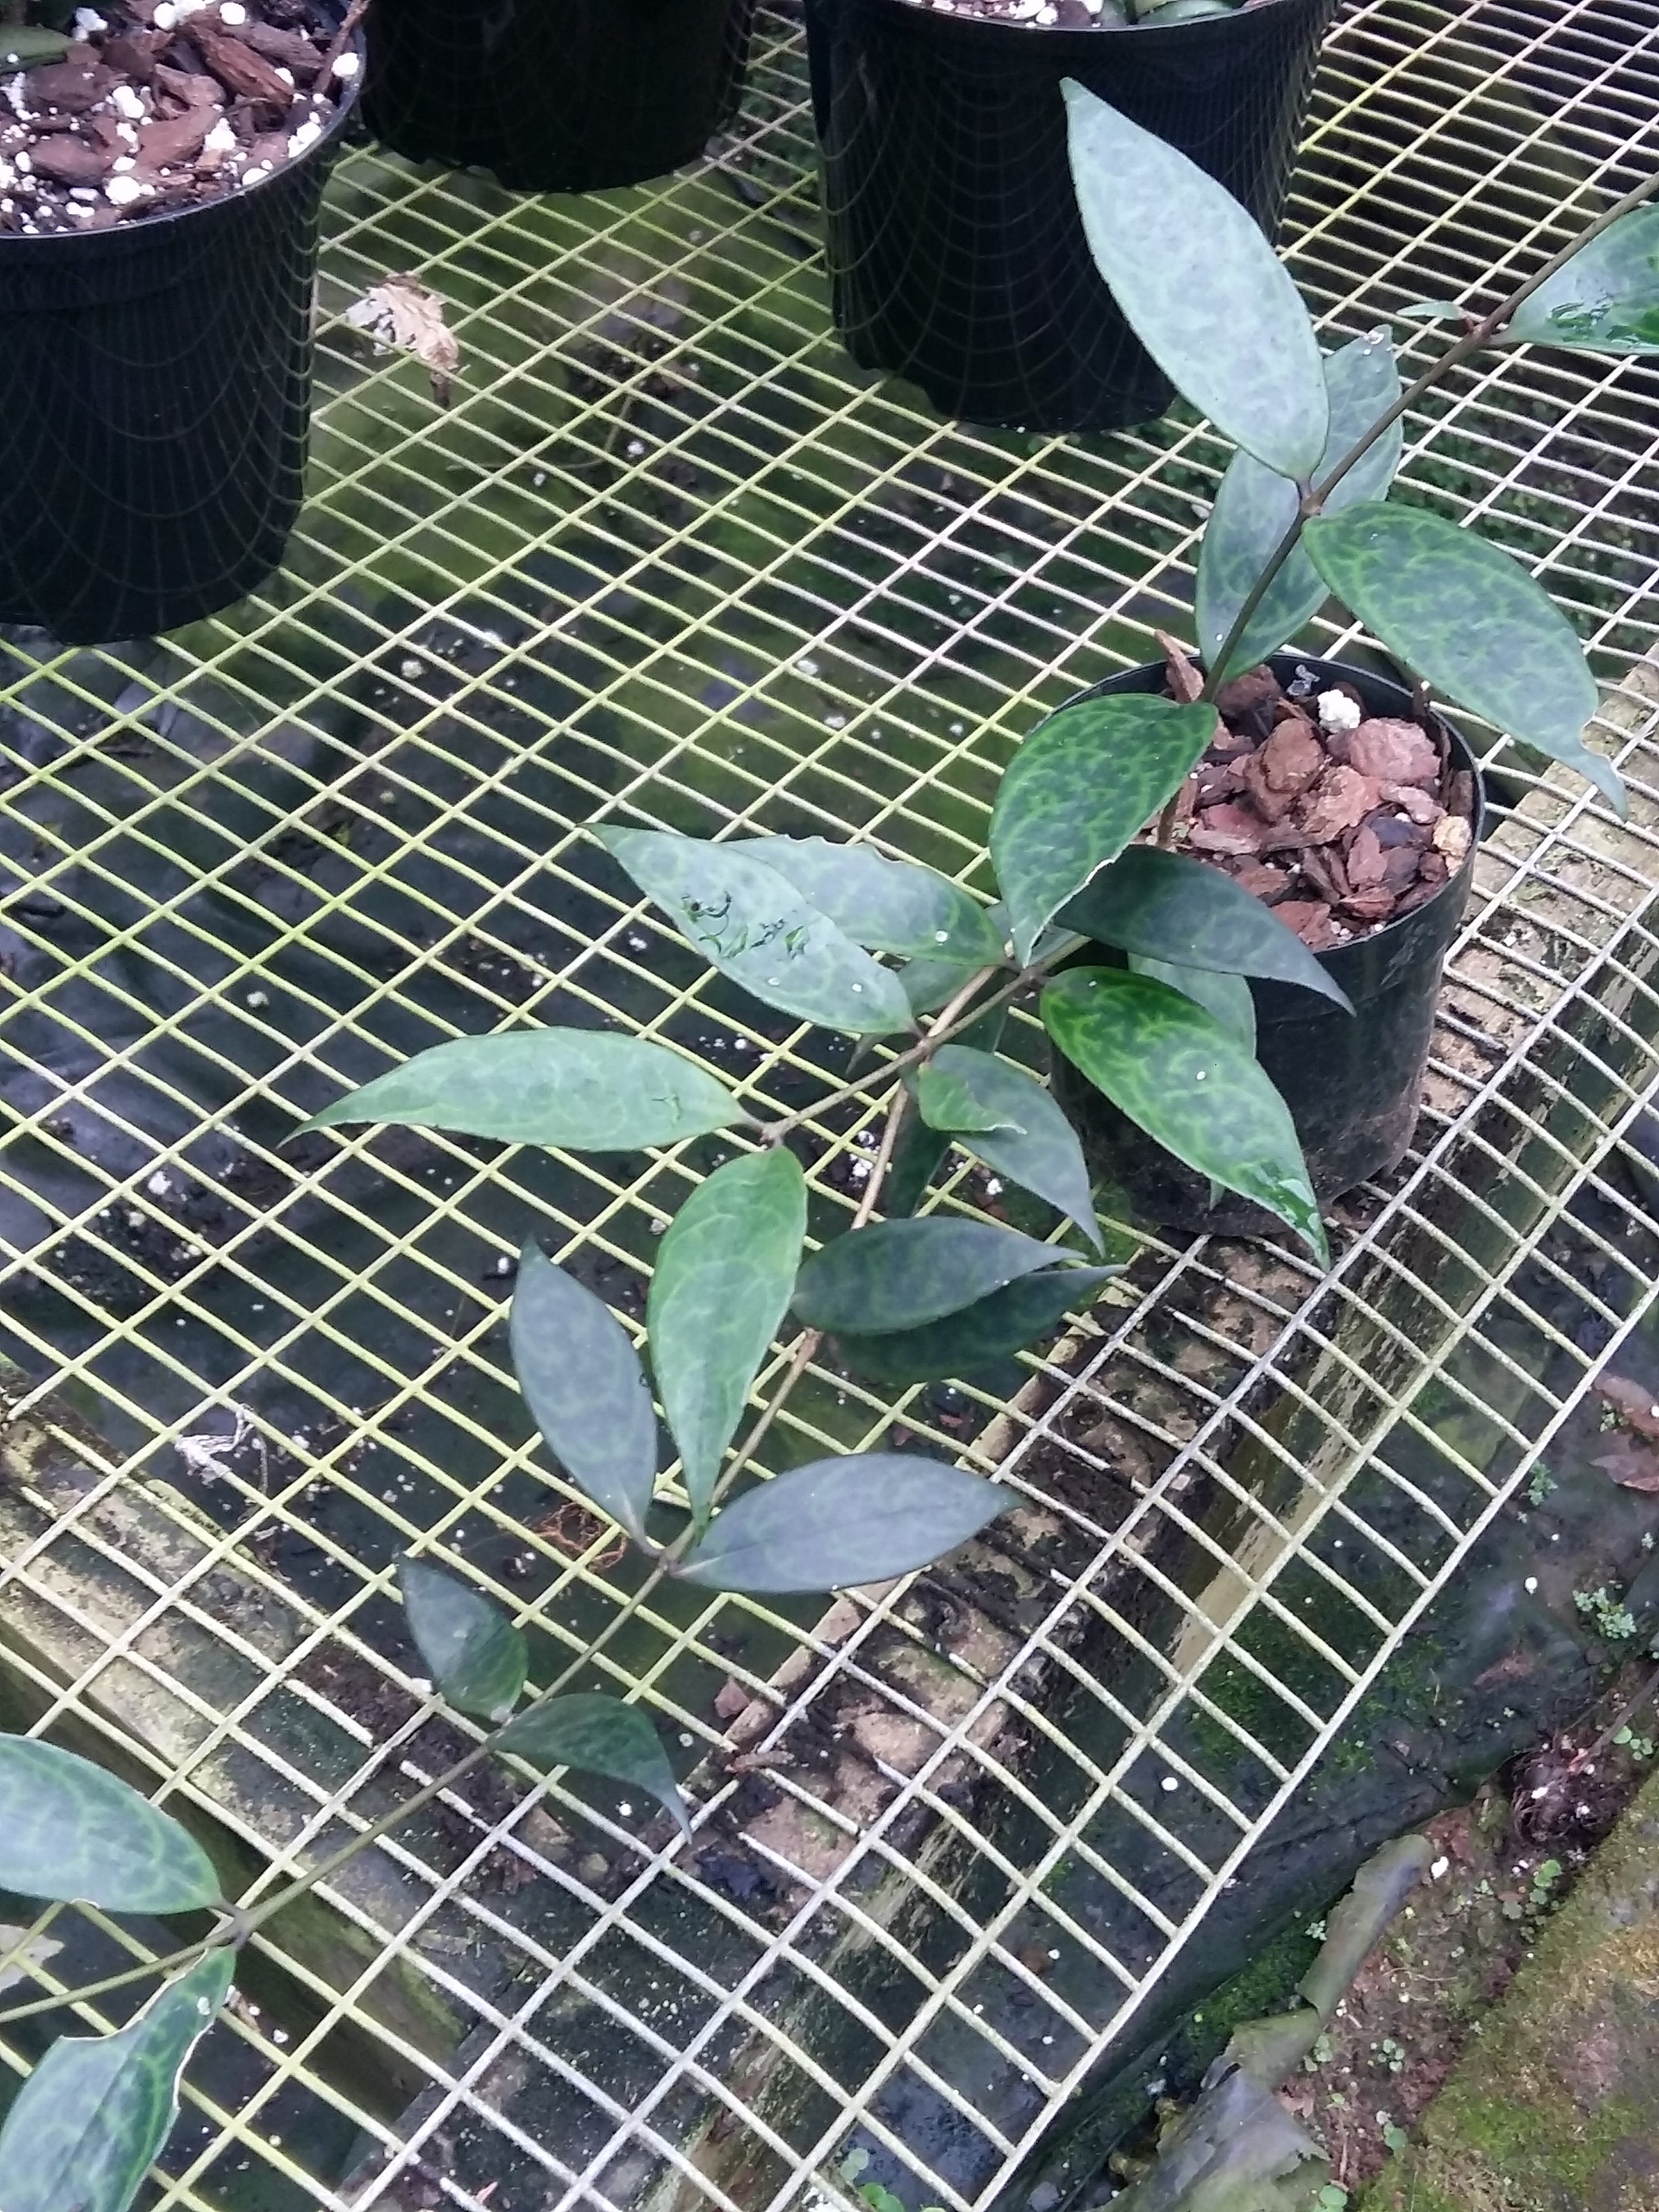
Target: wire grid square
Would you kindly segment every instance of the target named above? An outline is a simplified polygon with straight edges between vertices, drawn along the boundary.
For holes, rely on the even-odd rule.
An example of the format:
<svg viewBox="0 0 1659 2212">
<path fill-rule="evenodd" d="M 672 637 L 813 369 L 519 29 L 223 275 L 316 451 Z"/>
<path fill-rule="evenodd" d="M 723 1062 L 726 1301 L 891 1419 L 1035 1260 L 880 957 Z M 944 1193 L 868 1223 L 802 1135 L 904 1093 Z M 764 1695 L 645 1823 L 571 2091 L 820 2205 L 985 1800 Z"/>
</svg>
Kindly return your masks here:
<svg viewBox="0 0 1659 2212">
<path fill-rule="evenodd" d="M 6 1295 L 9 1486 L 0 1494 L 4 1712 L 166 1786 L 257 1893 L 410 1794 L 467 1740 L 413 1680 L 388 1569 L 412 1542 L 513 1607 L 545 1680 L 611 1621 L 638 1571 L 536 1452 L 505 1361 L 501 1306 L 527 1228 L 635 1318 L 659 1224 L 713 1158 L 569 1159 L 405 1132 L 288 1142 L 306 1113 L 422 1044 L 512 1021 L 611 1018 L 697 1049 L 791 1109 L 831 1087 L 836 1051 L 706 976 L 583 834 L 596 818 L 863 835 L 973 881 L 996 773 L 1042 710 L 1143 653 L 1149 622 L 1183 623 L 1195 539 L 1224 454 L 1181 416 L 1124 438 L 1062 441 L 939 422 L 902 387 L 851 370 L 825 325 L 799 28 L 766 15 L 742 125 L 704 166 L 647 190 L 542 202 L 359 152 L 332 187 L 313 494 L 284 572 L 245 607 L 174 637 L 90 654 L 8 645 Z M 1603 732 L 1637 794 L 1629 827 L 1516 770 L 1454 957 L 1416 1149 L 1398 1176 L 1344 1203 L 1332 1277 L 1276 1249 L 1147 1243 L 1108 1303 L 1004 1389 L 878 1394 L 823 1364 L 777 1425 L 775 1463 L 904 1434 L 1011 1481 L 1018 1510 L 945 1571 L 823 1607 L 658 1593 L 589 1671 L 651 1710 L 703 1808 L 690 1852 L 622 1795 L 478 1779 L 396 1831 L 251 1952 L 237 2012 L 206 2049 L 156 2203 L 485 2206 L 782 2206 L 859 2128 L 907 2160 L 921 2199 L 984 2201 L 1203 1924 L 1270 1822 L 1650 1300 L 1656 1251 L 1618 1167 L 1653 1071 L 1654 373 L 1642 363 L 1499 358 L 1455 378 L 1414 427 L 1403 484 L 1543 567 L 1609 685 Z M 1334 333 L 1529 266 L 1650 162 L 1659 52 L 1646 0 L 1351 9 L 1329 42 L 1293 211 L 1297 272 Z M 465 365 L 447 412 L 412 363 L 371 361 L 340 316 L 366 284 L 406 268 L 446 296 Z M 171 1937 L 65 1912 L 48 1986 L 69 1986 Z M 855 1201 L 867 1118 L 842 1111 L 812 1124 L 817 1231 Z M 1008 1205 L 962 1168 L 941 1205 Z"/>
</svg>

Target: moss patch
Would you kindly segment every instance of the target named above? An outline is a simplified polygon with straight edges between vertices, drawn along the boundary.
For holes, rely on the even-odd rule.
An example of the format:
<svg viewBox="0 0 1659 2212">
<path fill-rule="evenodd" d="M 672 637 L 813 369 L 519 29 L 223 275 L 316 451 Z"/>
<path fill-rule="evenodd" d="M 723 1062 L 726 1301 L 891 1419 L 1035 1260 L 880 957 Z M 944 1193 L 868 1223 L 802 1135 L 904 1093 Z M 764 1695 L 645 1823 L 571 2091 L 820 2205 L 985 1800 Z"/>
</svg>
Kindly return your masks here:
<svg viewBox="0 0 1659 2212">
<path fill-rule="evenodd" d="M 1540 1933 L 1534 1951 L 1425 2117 L 1420 2142 L 1394 2160 L 1363 2198 L 1363 2212 L 1659 2212 L 1659 1798 L 1658 1775 L 1649 1781 L 1559 1914 Z"/>
</svg>

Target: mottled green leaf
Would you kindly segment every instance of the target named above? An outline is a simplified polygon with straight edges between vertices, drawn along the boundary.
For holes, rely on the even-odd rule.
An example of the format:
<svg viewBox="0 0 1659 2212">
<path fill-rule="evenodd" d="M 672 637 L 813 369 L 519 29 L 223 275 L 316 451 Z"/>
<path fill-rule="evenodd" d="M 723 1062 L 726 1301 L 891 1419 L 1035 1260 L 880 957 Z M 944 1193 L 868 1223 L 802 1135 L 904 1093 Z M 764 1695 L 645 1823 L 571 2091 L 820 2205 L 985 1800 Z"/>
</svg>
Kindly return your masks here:
<svg viewBox="0 0 1659 2212">
<path fill-rule="evenodd" d="M 801 1267 L 793 1297 L 794 1312 L 807 1325 L 836 1333 L 848 1329 L 867 1334 L 913 1328 L 956 1311 L 1020 1277 L 1066 1259 L 1064 1251 L 996 1224 L 950 1218 L 931 1217 L 918 1220 L 890 1220 L 847 1232 L 808 1257 Z"/>
<path fill-rule="evenodd" d="M 641 1363 L 625 1331 L 605 1303 L 528 1243 L 522 1255 L 511 1311 L 510 1350 L 520 1389 L 541 1433 L 569 1478 L 594 1504 L 641 1541 L 656 1479 L 658 1446 L 656 1418 Z"/>
<path fill-rule="evenodd" d="M 528 1707 L 504 1729 L 498 1747 L 544 1771 L 563 1765 L 645 1790 L 665 1806 L 689 1835 L 690 1823 L 685 1806 L 659 1735 L 646 1715 L 636 1707 L 599 1693 L 574 1693 Z"/>
<path fill-rule="evenodd" d="M 719 849 L 744 852 L 785 877 L 809 903 L 830 919 L 856 945 L 890 954 L 970 963 L 969 972 L 1003 958 L 1003 944 L 985 908 L 958 885 L 923 866 L 888 859 L 867 845 L 780 836 L 735 842 Z"/>
<path fill-rule="evenodd" d="M 1216 733 L 1217 717 L 1212 706 L 1180 704 L 1147 694 L 1115 694 L 1085 699 L 1054 714 L 1028 736 L 1003 775 L 996 793 L 989 832 L 990 857 L 1012 918 L 1015 957 L 1027 963 L 1044 926 L 1102 867 L 1115 859 L 1176 792 Z"/>
<path fill-rule="evenodd" d="M 1184 994 L 1208 1012 L 1253 1055 L 1256 1049 L 1256 1024 L 1255 1006 L 1248 981 L 1243 977 L 1130 955 L 1128 969 Z"/>
<path fill-rule="evenodd" d="M 1445 299 L 1432 299 L 1411 303 L 1396 311 L 1400 318 L 1423 321 L 1462 320 L 1463 311 L 1457 301 Z"/>
<path fill-rule="evenodd" d="M 849 1364 L 872 1382 L 888 1389 L 921 1382 L 967 1376 L 1028 1346 L 1055 1328 L 1067 1312 L 1083 1310 L 1105 1280 L 1122 1271 L 1118 1267 L 1055 1268 L 1028 1275 L 957 1313 L 915 1328 L 877 1336 L 842 1331 L 836 1339 Z"/>
<path fill-rule="evenodd" d="M 1538 584 L 1508 553 L 1425 509 L 1367 502 L 1340 515 L 1316 518 L 1307 526 L 1304 543 L 1328 586 L 1399 659 L 1443 694 L 1522 741 L 1575 769 L 1603 792 L 1621 816 L 1627 806 L 1622 782 L 1607 760 L 1585 748 L 1582 732 L 1597 707 L 1597 690 L 1575 631 Z"/>
<path fill-rule="evenodd" d="M 524 1687 L 528 1659 L 523 1635 L 493 1602 L 456 1577 L 405 1553 L 396 1562 L 398 1583 L 410 1631 L 422 1659 L 441 1693 L 455 1709 L 498 1723 L 508 1717 Z"/>
<path fill-rule="evenodd" d="M 234 1955 L 222 1948 L 208 1954 L 177 1978 L 164 1984 L 135 2020 L 118 2032 L 100 2038 L 60 2038 L 50 2048 L 13 2101 L 0 2135 L 0 2184 L 5 2212 L 127 2212 L 178 2114 L 178 2081 L 198 2039 L 209 2028 L 231 1989 Z"/>
<path fill-rule="evenodd" d="M 958 1141 L 998 1174 L 1039 1196 L 1073 1220 L 1098 1249 L 1102 1239 L 1093 1208 L 1091 1178 L 1077 1135 L 1044 1085 L 1024 1070 L 965 1045 L 945 1045 L 935 1055 L 930 1067 L 972 1102 L 982 1120 L 978 1129 L 960 1122 L 953 1133 Z"/>
<path fill-rule="evenodd" d="M 884 1211 L 891 1218 L 912 1215 L 950 1147 L 950 1137 L 927 1125 L 918 1112 L 906 1112 L 883 1192 Z M 994 1054 L 1002 1039 L 1008 1012 L 1006 1001 L 993 1007 L 962 1033 L 960 1042 L 976 1049 Z"/>
<path fill-rule="evenodd" d="M 878 1453 L 838 1455 L 793 1468 L 745 1493 L 718 1514 L 699 1547 L 681 1565 L 683 1577 L 707 1588 L 773 1594 L 823 1591 L 887 1579 L 938 1560 L 1014 1502 L 1012 1492 L 919 1455 Z"/>
<path fill-rule="evenodd" d="M 1006 1104 L 981 1102 L 969 1083 L 939 1065 L 937 1059 L 917 1071 L 912 1086 L 922 1119 L 936 1130 L 954 1133 L 1005 1130 L 1018 1133 L 1022 1125 L 1010 1119 Z"/>
<path fill-rule="evenodd" d="M 1200 651 L 1214 664 L 1247 596 L 1297 513 L 1299 495 L 1296 484 L 1240 450 L 1224 473 L 1200 546 L 1196 588 L 1196 623 Z M 1395 355 L 1385 335 L 1375 333 L 1345 345 L 1324 363 L 1331 417 L 1327 445 L 1313 475 L 1321 480 L 1401 395 Z M 1228 674 L 1255 666 L 1303 629 L 1329 595 L 1324 582 L 1299 544 L 1288 557 L 1253 614 L 1227 665 Z M 1402 424 L 1396 421 L 1333 488 L 1325 502 L 1326 513 L 1339 512 L 1364 500 L 1382 499 L 1395 478 L 1402 447 Z"/>
<path fill-rule="evenodd" d="M 435 1127 L 464 1134 L 580 1150 L 618 1151 L 672 1144 L 744 1121 L 744 1110 L 726 1088 L 699 1064 L 660 1045 L 610 1031 L 550 1027 L 453 1042 L 429 1048 L 325 1109 L 304 1126 L 307 1130 L 354 1121 Z"/>
<path fill-rule="evenodd" d="M 1186 1164 L 1274 1212 L 1304 1238 L 1323 1261 L 1328 1256 L 1323 1229 L 1289 1110 L 1256 1061 L 1211 1016 L 1185 995 L 1129 971 L 1076 967 L 1056 978 L 1042 993 L 1042 1017 L 1055 1045 L 1126 1116 Z"/>
<path fill-rule="evenodd" d="M 177 1820 L 149 1802 L 131 1786 L 78 1755 L 36 1739 L 0 1735 L 0 1889 L 41 1899 L 82 1900 L 111 1911 L 168 1914 L 212 1905 L 219 1899 L 219 1881 L 204 1850 Z"/>
<path fill-rule="evenodd" d="M 1170 23 L 1199 20 L 1234 13 L 1238 0 L 1153 0 L 1153 5 L 1141 5 L 1136 20 L 1162 26 Z"/>
<path fill-rule="evenodd" d="M 1348 1012 L 1352 1003 L 1307 947 L 1265 905 L 1219 870 L 1195 860 L 1145 846 L 1135 846 L 1103 872 L 1062 912 L 1066 925 L 1086 938 L 1133 955 L 1226 974 L 1253 975 L 1297 984 L 1329 998 Z"/>
<path fill-rule="evenodd" d="M 1659 206 L 1650 203 L 1630 211 L 1575 254 L 1517 308 L 1503 335 L 1509 339 L 1619 355 L 1659 353 Z"/>
<path fill-rule="evenodd" d="M 0 26 L 0 65 L 9 70 L 30 69 L 64 59 L 74 51 L 72 40 L 62 33 L 47 27 L 7 23 Z"/>
<path fill-rule="evenodd" d="M 749 1390 L 791 1301 L 806 1230 L 806 1183 L 795 1157 L 782 1146 L 726 1162 L 696 1190 L 683 1206 L 661 1242 L 648 1296 L 647 1329 L 653 1369 L 667 1420 L 681 1451 L 683 1477 L 697 1521 L 706 1519 L 721 1458 L 741 1416 Z"/>
<path fill-rule="evenodd" d="M 1087 241 L 1097 267 L 1138 337 L 1183 395 L 1230 440 L 1282 475 L 1300 478 L 1311 472 L 1325 447 L 1328 409 L 1318 345 L 1305 307 L 1261 228 L 1236 199 L 1195 163 L 1073 81 L 1064 79 L 1072 174 Z"/>
<path fill-rule="evenodd" d="M 888 1035 L 914 1027 L 909 1003 L 896 975 L 862 950 L 777 872 L 738 847 L 650 831 L 608 827 L 595 833 L 623 868 L 706 959 L 764 1003 L 808 1021 L 853 1034 Z"/>
</svg>

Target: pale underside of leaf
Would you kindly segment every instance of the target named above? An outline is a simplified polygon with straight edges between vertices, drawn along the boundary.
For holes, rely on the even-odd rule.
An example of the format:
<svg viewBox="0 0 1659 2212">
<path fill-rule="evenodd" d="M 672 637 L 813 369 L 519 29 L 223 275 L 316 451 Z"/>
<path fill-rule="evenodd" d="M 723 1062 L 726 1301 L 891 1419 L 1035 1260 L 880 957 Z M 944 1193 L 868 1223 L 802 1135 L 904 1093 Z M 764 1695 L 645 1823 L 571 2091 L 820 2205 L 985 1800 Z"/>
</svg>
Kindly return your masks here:
<svg viewBox="0 0 1659 2212">
<path fill-rule="evenodd" d="M 842 1455 L 794 1468 L 747 1492 L 718 1514 L 702 1543 L 680 1565 L 684 1579 L 716 1589 L 778 1594 L 818 1591 L 884 1580 L 935 1561 L 975 1533 L 1013 1501 L 1008 1490 L 919 1455 L 888 1453 Z"/>
<path fill-rule="evenodd" d="M 458 1710 L 499 1723 L 507 1717 L 524 1688 L 527 1653 L 522 1635 L 490 1601 L 456 1577 L 406 1553 L 398 1560 L 397 1570 L 406 1615 L 420 1656 L 445 1699 Z"/>
<path fill-rule="evenodd" d="M 661 1045 L 613 1031 L 550 1028 L 449 1042 L 422 1053 L 321 1110 L 303 1128 L 310 1129 L 358 1121 L 439 1127 L 465 1134 L 583 1151 L 608 1152 L 665 1146 L 744 1121 L 748 1117 L 732 1093 L 700 1064 Z"/>
<path fill-rule="evenodd" d="M 787 878 L 735 844 L 724 844 L 653 831 L 608 827 L 594 833 L 643 891 L 659 905 L 704 958 L 765 1004 L 812 1023 L 856 1035 L 885 1036 L 913 1027 L 909 1002 L 895 973 L 879 963 L 805 899 Z"/>
<path fill-rule="evenodd" d="M 1247 1051 L 1254 1054 L 1256 1043 L 1256 1023 L 1254 1000 L 1246 978 L 1131 955 L 1128 958 L 1128 968 L 1184 994 L 1211 1014 Z"/>
<path fill-rule="evenodd" d="M 807 1212 L 805 1180 L 793 1154 L 781 1147 L 727 1162 L 704 1182 L 684 1204 L 659 1246 L 647 1307 L 653 1366 L 668 1422 L 681 1452 L 683 1478 L 697 1521 L 706 1519 L 722 1456 L 735 1431 L 759 1368 L 788 1309 L 805 1236 Z"/>
<path fill-rule="evenodd" d="M 657 1420 L 642 1368 L 626 1332 L 605 1303 L 529 1244 L 522 1253 L 511 1311 L 510 1344 L 514 1370 L 532 1416 L 568 1477 L 594 1504 L 642 1542 L 658 1468 Z"/>
<path fill-rule="evenodd" d="M 890 859 L 866 845 L 810 838 L 771 837 L 737 841 L 726 848 L 744 852 L 785 877 L 801 895 L 860 946 L 898 956 L 968 962 L 971 969 L 1001 958 L 1003 945 L 985 909 L 958 885 L 921 865 Z"/>
<path fill-rule="evenodd" d="M 1329 415 L 1318 346 L 1306 308 L 1259 226 L 1237 200 L 1196 164 L 1073 81 L 1064 80 L 1071 169 L 1085 235 L 1097 267 L 1136 335 L 1182 394 L 1235 443 L 1282 475 L 1299 478 L 1313 471 L 1325 446 Z"/>
</svg>

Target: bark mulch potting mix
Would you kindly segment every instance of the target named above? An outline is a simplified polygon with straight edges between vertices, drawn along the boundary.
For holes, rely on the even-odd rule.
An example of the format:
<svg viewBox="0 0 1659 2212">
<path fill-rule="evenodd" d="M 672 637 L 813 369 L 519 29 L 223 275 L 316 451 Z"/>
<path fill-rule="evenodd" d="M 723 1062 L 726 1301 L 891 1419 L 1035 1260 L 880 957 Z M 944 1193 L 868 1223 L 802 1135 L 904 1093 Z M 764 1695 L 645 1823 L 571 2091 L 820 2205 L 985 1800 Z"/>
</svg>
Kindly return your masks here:
<svg viewBox="0 0 1659 2212">
<path fill-rule="evenodd" d="M 359 65 L 349 25 L 332 21 L 304 0 L 122 0 L 120 5 L 76 11 L 74 50 L 62 60 L 9 76 L 0 125 L 0 229 L 30 234 L 93 230 L 188 206 L 255 185 L 300 155 L 322 137 Z"/>
<path fill-rule="evenodd" d="M 1327 951 L 1363 938 L 1424 904 L 1448 881 L 1471 847 L 1474 793 L 1473 774 L 1451 767 L 1430 721 L 1370 714 L 1357 690 L 1301 672 L 1285 689 L 1269 669 L 1259 666 L 1220 688 L 1217 738 L 1181 794 L 1177 817 L 1182 849 L 1224 870 L 1271 907 L 1312 951 Z M 1179 648 L 1160 637 L 1166 648 L 1169 696 L 1195 700 L 1203 679 Z"/>
</svg>

